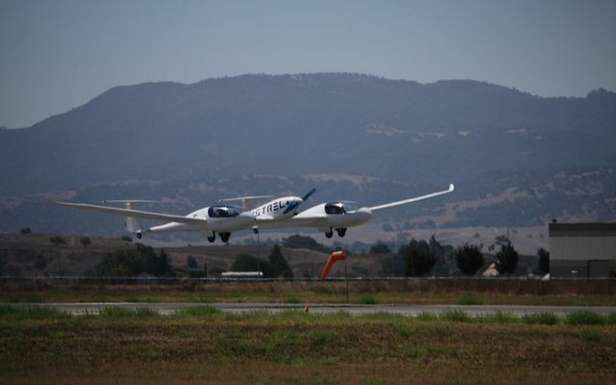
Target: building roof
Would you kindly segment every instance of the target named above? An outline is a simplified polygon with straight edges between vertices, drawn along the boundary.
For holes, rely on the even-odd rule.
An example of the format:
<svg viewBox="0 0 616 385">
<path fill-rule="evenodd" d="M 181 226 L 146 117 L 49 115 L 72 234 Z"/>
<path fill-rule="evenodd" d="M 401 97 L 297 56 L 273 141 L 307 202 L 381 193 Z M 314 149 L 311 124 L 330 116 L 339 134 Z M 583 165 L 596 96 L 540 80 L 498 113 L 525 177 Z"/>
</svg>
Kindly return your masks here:
<svg viewBox="0 0 616 385">
<path fill-rule="evenodd" d="M 597 236 L 597 237 L 604 236 L 616 236 L 616 223 L 607 223 L 595 222 L 591 223 L 549 223 L 549 237 L 590 237 Z"/>
</svg>

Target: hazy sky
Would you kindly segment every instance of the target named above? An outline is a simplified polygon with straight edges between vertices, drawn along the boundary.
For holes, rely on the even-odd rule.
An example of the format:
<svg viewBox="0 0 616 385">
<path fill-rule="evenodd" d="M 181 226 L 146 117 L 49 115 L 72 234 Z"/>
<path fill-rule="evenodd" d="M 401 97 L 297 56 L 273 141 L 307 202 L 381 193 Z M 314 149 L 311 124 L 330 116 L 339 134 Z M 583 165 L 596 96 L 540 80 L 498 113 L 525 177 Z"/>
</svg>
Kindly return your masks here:
<svg viewBox="0 0 616 385">
<path fill-rule="evenodd" d="M 487 81 L 545 96 L 583 96 L 592 89 L 602 87 L 616 91 L 616 0 L 444 1 L 219 1 L 124 1 L 0 0 L 0 125 L 22 127 L 82 104 L 113 86 L 163 80 L 191 83 L 205 78 L 250 73 L 358 72 L 428 82 L 441 79 L 466 78 Z"/>
</svg>

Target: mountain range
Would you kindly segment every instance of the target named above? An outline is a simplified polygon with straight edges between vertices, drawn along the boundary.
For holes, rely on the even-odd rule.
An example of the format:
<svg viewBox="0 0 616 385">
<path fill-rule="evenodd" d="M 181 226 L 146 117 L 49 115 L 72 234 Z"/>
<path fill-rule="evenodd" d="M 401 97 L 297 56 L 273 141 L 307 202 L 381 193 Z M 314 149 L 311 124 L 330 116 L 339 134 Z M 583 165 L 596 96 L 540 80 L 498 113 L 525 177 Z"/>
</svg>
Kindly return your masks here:
<svg viewBox="0 0 616 385">
<path fill-rule="evenodd" d="M 0 230 L 23 224 L 28 216 L 23 209 L 56 198 L 166 198 L 177 210 L 230 194 L 300 192 L 317 183 L 325 199 L 341 193 L 375 203 L 446 187 L 449 182 L 457 183 L 458 191 L 448 202 L 466 210 L 470 217 L 448 220 L 452 225 L 494 223 L 498 213 L 510 213 L 512 223 L 530 224 L 540 222 L 551 216 L 585 216 L 593 219 L 616 220 L 616 191 L 613 169 L 616 165 L 616 93 L 599 88 L 582 97 L 541 97 L 506 87 L 470 80 L 444 80 L 429 84 L 344 73 L 284 75 L 248 75 L 204 80 L 193 84 L 162 82 L 114 87 L 81 106 L 22 129 L 0 130 L 0 212 L 7 219 Z M 69 215 L 62 214 L 53 224 L 41 224 L 41 228 L 63 228 Z M 444 207 L 427 204 L 426 210 L 445 221 Z M 501 205 L 483 216 L 482 209 Z M 520 214 L 519 205 L 523 202 L 527 214 Z M 420 214 L 410 207 L 404 214 Z M 561 184 L 568 186 L 562 191 L 553 187 Z M 506 217 L 496 221 L 507 223 Z"/>
</svg>

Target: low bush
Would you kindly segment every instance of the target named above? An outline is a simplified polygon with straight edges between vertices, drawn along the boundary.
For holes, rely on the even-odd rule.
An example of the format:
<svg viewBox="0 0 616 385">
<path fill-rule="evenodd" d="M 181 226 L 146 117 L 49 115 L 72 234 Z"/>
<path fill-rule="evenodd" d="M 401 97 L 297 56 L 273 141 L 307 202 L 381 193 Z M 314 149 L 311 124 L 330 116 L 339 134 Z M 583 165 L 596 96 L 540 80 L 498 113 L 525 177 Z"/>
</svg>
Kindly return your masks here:
<svg viewBox="0 0 616 385">
<path fill-rule="evenodd" d="M 602 316 L 598 314 L 591 311 L 585 310 L 581 310 L 579 311 L 575 311 L 567 315 L 566 320 L 568 324 L 575 325 L 594 325 L 603 324 L 605 320 Z"/>
<path fill-rule="evenodd" d="M 367 295 L 366 296 L 362 296 L 359 300 L 360 304 L 371 305 L 377 304 L 378 303 L 375 297 Z"/>
<path fill-rule="evenodd" d="M 482 300 L 476 297 L 471 294 L 466 293 L 458 299 L 457 303 L 460 305 L 479 305 L 484 304 Z"/>
<path fill-rule="evenodd" d="M 468 314 L 463 311 L 459 310 L 449 310 L 439 315 L 439 317 L 441 320 L 457 322 L 468 322 L 472 320 L 472 319 Z"/>
<path fill-rule="evenodd" d="M 554 325 L 559 323 L 559 318 L 552 313 L 534 313 L 530 314 L 527 314 L 522 317 L 522 319 L 525 323 L 530 324 Z"/>
<path fill-rule="evenodd" d="M 179 317 L 207 317 L 222 314 L 222 310 L 221 310 L 213 306 L 204 305 L 206 306 L 198 306 L 190 307 L 178 310 L 175 315 Z"/>
</svg>

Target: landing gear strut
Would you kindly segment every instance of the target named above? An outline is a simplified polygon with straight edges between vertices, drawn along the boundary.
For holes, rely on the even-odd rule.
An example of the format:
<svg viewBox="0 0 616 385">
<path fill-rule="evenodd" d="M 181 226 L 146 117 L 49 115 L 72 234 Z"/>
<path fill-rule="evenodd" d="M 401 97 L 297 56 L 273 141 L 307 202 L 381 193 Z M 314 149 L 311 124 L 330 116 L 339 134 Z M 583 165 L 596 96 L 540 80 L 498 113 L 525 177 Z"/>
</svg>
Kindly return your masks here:
<svg viewBox="0 0 616 385">
<path fill-rule="evenodd" d="M 211 243 L 213 243 L 215 241 L 216 237 L 216 233 L 214 232 L 212 232 L 210 236 L 209 234 L 207 237 L 207 240 Z"/>
<path fill-rule="evenodd" d="M 219 233 L 220 238 L 222 242 L 227 243 L 228 243 L 231 233 L 227 232 L 223 233 Z"/>
<path fill-rule="evenodd" d="M 325 232 L 326 239 L 327 238 L 332 238 L 333 234 L 333 231 L 331 227 L 329 230 Z"/>
<path fill-rule="evenodd" d="M 337 228 L 336 231 L 339 236 L 340 237 L 344 237 L 346 233 L 347 229 L 348 228 Z"/>
</svg>

